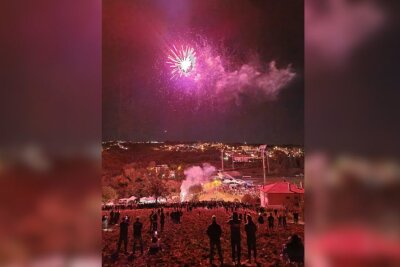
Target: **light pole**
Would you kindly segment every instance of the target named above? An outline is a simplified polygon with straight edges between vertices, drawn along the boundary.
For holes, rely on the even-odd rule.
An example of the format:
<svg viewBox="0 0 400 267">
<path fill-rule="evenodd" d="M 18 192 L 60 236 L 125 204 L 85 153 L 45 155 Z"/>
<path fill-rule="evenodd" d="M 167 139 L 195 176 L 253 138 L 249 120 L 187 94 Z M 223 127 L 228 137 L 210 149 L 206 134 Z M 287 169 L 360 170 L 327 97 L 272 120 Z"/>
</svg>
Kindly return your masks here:
<svg viewBox="0 0 400 267">
<path fill-rule="evenodd" d="M 265 153 L 266 145 L 262 145 L 261 147 L 260 145 L 260 149 L 262 154 L 263 172 L 263 188 L 265 187 L 266 181 L 265 164 Z M 265 192 L 263 192 L 264 206 L 265 204 Z"/>
<path fill-rule="evenodd" d="M 224 151 L 222 148 L 221 153 L 221 168 L 223 172 L 224 170 L 224 161 L 223 163 L 224 159 Z"/>
<path fill-rule="evenodd" d="M 266 183 L 266 179 L 265 164 L 265 151 L 266 145 L 264 145 L 260 147 L 261 149 L 262 156 L 263 168 L 263 181 L 264 187 Z M 268 163 L 268 167 L 269 169 L 269 165 Z M 268 162 L 268 159 L 267 160 Z"/>
</svg>

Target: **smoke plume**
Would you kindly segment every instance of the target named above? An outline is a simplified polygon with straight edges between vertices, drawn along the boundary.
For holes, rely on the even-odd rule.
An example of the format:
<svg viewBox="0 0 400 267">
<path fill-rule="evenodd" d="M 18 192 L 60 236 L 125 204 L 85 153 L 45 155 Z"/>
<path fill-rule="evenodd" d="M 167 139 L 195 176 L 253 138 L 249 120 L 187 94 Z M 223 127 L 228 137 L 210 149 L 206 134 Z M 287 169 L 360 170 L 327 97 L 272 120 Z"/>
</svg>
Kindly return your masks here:
<svg viewBox="0 0 400 267">
<path fill-rule="evenodd" d="M 289 67 L 281 69 L 278 69 L 275 64 L 275 61 L 270 61 L 269 68 L 265 71 L 261 71 L 261 66 L 256 63 L 250 63 L 242 65 L 238 71 L 228 72 L 224 71 L 216 82 L 216 89 L 218 94 L 222 94 L 225 96 L 229 96 L 228 100 L 234 99 L 237 104 L 240 95 L 244 95 L 260 97 L 264 99 L 273 100 L 277 97 L 282 88 L 283 88 L 294 78 L 295 74 Z"/>
<path fill-rule="evenodd" d="M 216 171 L 215 167 L 207 163 L 203 163 L 202 167 L 200 166 L 193 166 L 183 171 L 186 177 L 181 186 L 181 201 L 184 201 L 189 189 L 192 185 L 201 184 L 208 181 L 211 175 Z"/>
</svg>

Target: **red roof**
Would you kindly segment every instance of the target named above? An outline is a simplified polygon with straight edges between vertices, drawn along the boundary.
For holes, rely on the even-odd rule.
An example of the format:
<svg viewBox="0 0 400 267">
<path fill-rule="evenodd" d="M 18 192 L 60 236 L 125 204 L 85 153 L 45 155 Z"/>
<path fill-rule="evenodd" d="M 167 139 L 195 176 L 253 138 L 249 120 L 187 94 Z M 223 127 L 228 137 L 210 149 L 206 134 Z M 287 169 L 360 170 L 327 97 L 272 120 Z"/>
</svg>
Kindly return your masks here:
<svg viewBox="0 0 400 267">
<path fill-rule="evenodd" d="M 302 188 L 300 188 L 295 185 L 288 182 L 279 182 L 267 185 L 266 185 L 261 188 L 261 192 L 262 191 L 266 193 L 304 193 L 304 189 Z"/>
</svg>

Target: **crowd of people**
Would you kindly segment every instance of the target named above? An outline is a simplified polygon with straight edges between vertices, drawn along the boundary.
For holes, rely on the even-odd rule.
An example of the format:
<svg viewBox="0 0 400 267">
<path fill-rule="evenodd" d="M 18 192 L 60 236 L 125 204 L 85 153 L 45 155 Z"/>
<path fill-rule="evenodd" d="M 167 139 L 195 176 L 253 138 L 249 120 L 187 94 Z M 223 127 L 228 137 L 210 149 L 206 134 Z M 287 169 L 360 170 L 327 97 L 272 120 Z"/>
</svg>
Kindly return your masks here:
<svg viewBox="0 0 400 267">
<path fill-rule="evenodd" d="M 115 261 L 117 259 L 121 250 L 121 245 L 124 244 L 124 253 L 128 255 L 128 229 L 131 220 L 129 216 L 124 216 L 119 225 L 119 237 L 116 250 L 112 257 Z M 131 260 L 135 257 L 137 246 L 139 246 L 141 255 L 145 254 L 144 253 L 144 249 L 142 231 L 143 233 L 143 224 L 140 219 L 140 217 L 136 217 L 135 221 L 133 224 L 133 240 L 132 255 L 130 255 Z M 147 252 L 152 255 L 156 254 L 161 248 L 157 232 L 158 227 L 157 218 L 158 217 L 157 213 L 151 213 L 151 221 L 150 230 L 152 233 L 151 239 L 151 243 Z M 163 230 L 164 224 L 160 215 L 160 223 L 161 231 Z"/>
<path fill-rule="evenodd" d="M 236 265 L 240 265 L 241 261 L 241 224 L 242 220 L 237 212 L 233 212 L 231 219 L 227 222 L 230 226 L 231 248 L 232 261 Z M 300 238 L 296 235 L 292 235 L 289 240 L 284 246 L 282 252 L 282 256 L 285 262 L 289 262 L 304 263 L 304 246 Z M 248 260 L 251 264 L 252 258 L 257 262 L 257 255 L 256 234 L 258 226 L 254 222 L 252 216 L 249 214 L 245 214 L 244 219 L 244 229 L 246 234 L 247 254 Z M 210 264 L 213 264 L 214 258 L 214 251 L 216 247 L 222 267 L 224 261 L 223 254 L 221 247 L 221 238 L 222 232 L 221 227 L 217 222 L 215 214 L 212 218 L 212 222 L 207 229 L 207 234 L 210 240 Z M 271 212 L 268 218 L 268 229 L 271 230 L 274 228 L 274 218 Z M 262 214 L 260 214 L 258 219 L 259 225 L 264 223 Z"/>
<path fill-rule="evenodd" d="M 209 209 L 222 207 L 235 208 L 241 208 L 254 209 L 256 205 L 250 205 L 246 203 L 236 202 L 218 201 L 212 200 L 214 201 L 190 201 L 171 203 L 131 203 L 127 205 L 120 204 L 105 206 L 107 205 L 102 206 L 102 211 L 106 211 L 119 210 L 117 211 L 125 210 L 148 209 L 156 209 L 160 207 L 167 209 L 175 209 L 186 210 L 196 208 L 207 208 Z"/>
<path fill-rule="evenodd" d="M 261 209 L 254 210 L 246 204 L 224 202 L 211 201 L 207 202 L 192 202 L 173 204 L 157 208 L 153 208 L 149 216 L 150 225 L 148 229 L 151 237 L 149 246 L 147 251 L 148 255 L 154 255 L 162 250 L 161 241 L 159 237 L 159 232 L 163 232 L 166 219 L 170 217 L 171 223 L 180 224 L 184 211 L 191 213 L 195 209 L 202 208 L 211 209 L 224 208 L 227 213 L 231 213 L 230 219 L 226 222 L 229 226 L 230 230 L 231 252 L 232 262 L 236 265 L 240 265 L 242 259 L 241 236 L 242 224 L 246 236 L 247 252 L 247 256 L 249 263 L 253 259 L 257 264 L 257 240 L 256 236 L 257 230 L 265 225 L 269 232 L 273 232 L 275 228 L 287 229 L 287 217 L 285 212 L 272 211 L 265 217 L 265 211 Z M 214 215 L 211 219 L 211 223 L 205 231 L 209 239 L 210 245 L 209 258 L 210 264 L 214 264 L 214 255 L 216 248 L 221 266 L 225 263 L 221 244 L 222 230 L 221 226 L 218 222 L 218 218 Z M 283 245 L 282 254 L 282 260 L 285 262 L 296 262 L 302 264 L 304 261 L 304 247 L 300 237 L 296 235 L 292 235 L 287 243 Z M 116 250 L 112 257 L 117 259 L 123 243 L 124 253 L 128 255 L 128 229 L 132 219 L 128 216 L 124 216 L 119 224 L 119 237 Z M 144 255 L 143 236 L 142 238 L 143 224 L 137 216 L 133 224 L 133 246 L 130 258 L 134 259 L 137 245 L 139 245 L 141 255 Z M 109 217 L 105 215 L 102 218 L 104 230 L 110 225 L 114 225 L 118 223 L 121 211 L 117 208 L 110 211 Z M 298 215 L 296 220 L 295 218 L 294 223 L 298 223 Z M 257 220 L 252 218 L 257 215 Z"/>
<path fill-rule="evenodd" d="M 212 209 L 223 208 L 227 211 L 231 211 L 231 212 L 240 210 L 245 211 L 254 211 L 257 213 L 264 213 L 267 211 L 265 209 L 256 205 L 252 205 L 247 203 L 238 202 L 220 201 L 189 201 L 191 202 L 168 203 L 162 203 L 164 204 L 156 203 L 139 203 L 124 205 L 103 206 L 103 211 L 110 211 L 110 224 L 112 224 L 113 219 L 113 215 L 115 212 L 117 217 L 122 210 L 150 209 L 157 209 L 161 207 L 168 209 L 173 209 L 181 212 L 182 210 L 191 211 L 197 208 L 203 208 Z M 282 210 L 273 209 L 273 211 L 278 220 L 280 216 L 285 216 L 284 220 L 288 218 L 289 213 L 293 219 L 294 223 L 299 223 L 299 211 L 295 209 L 291 210 L 288 209 Z M 278 217 L 277 213 L 281 214 Z"/>
</svg>

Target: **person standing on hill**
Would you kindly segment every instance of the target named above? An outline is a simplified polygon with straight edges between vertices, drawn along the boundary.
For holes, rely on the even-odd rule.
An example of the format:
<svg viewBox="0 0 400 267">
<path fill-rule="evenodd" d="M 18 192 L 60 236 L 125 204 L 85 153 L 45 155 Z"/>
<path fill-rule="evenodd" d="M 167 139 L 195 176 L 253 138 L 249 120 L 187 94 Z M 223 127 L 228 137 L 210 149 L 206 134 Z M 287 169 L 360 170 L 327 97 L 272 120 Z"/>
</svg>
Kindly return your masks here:
<svg viewBox="0 0 400 267">
<path fill-rule="evenodd" d="M 283 217 L 281 213 L 279 213 L 278 220 L 278 227 L 282 227 L 283 226 L 283 222 L 281 221 L 283 221 Z"/>
<path fill-rule="evenodd" d="M 232 217 L 233 218 L 228 221 L 229 226 L 230 224 L 231 234 L 231 242 L 232 256 L 232 260 L 235 264 L 240 265 L 241 255 L 241 236 L 240 232 L 241 220 L 239 220 L 237 212 L 234 212 Z"/>
<path fill-rule="evenodd" d="M 152 232 L 153 232 L 157 231 L 158 225 L 158 217 L 157 212 L 154 212 L 152 216 Z"/>
<path fill-rule="evenodd" d="M 282 216 L 282 225 L 284 229 L 287 229 L 287 216 L 285 212 Z"/>
<path fill-rule="evenodd" d="M 212 223 L 208 226 L 207 230 L 207 234 L 210 240 L 210 264 L 213 264 L 214 256 L 214 249 L 216 245 L 221 265 L 222 267 L 223 263 L 223 256 L 222 251 L 220 238 L 222 234 L 222 230 L 220 225 L 216 223 L 216 217 L 214 214 L 212 217 Z"/>
<path fill-rule="evenodd" d="M 270 213 L 270 214 L 267 219 L 268 219 L 268 228 L 269 230 L 273 230 L 274 226 L 274 220 L 275 220 L 273 216 L 272 217 L 272 213 Z"/>
<path fill-rule="evenodd" d="M 160 219 L 160 223 L 161 231 L 165 230 L 164 229 L 165 219 L 165 215 L 163 211 L 164 210 L 161 210 Z"/>
<path fill-rule="evenodd" d="M 119 209 L 114 213 L 114 217 L 115 221 L 114 219 L 114 224 L 117 224 L 119 221 L 120 216 L 120 212 Z"/>
<path fill-rule="evenodd" d="M 119 253 L 122 242 L 124 242 L 124 250 L 125 254 L 127 253 L 128 235 L 128 231 L 129 221 L 127 217 L 125 217 L 120 224 L 120 235 L 118 243 L 117 253 Z"/>
<path fill-rule="evenodd" d="M 115 214 L 114 209 L 112 209 L 109 216 L 110 216 L 110 225 L 113 225 L 115 220 Z"/>
<path fill-rule="evenodd" d="M 257 228 L 256 224 L 253 221 L 251 215 L 247 215 L 247 222 L 245 225 L 245 230 L 247 237 L 248 257 L 249 262 L 251 263 L 251 251 L 253 251 L 254 259 L 256 263 L 256 234 Z"/>
<path fill-rule="evenodd" d="M 182 223 L 181 222 L 181 217 L 183 214 L 184 213 L 180 210 L 177 210 L 176 215 L 176 219 L 178 224 Z"/>
<path fill-rule="evenodd" d="M 150 224 L 149 228 L 149 232 L 150 234 L 153 230 L 153 216 L 155 212 L 153 211 L 155 210 L 152 210 L 149 216 L 149 220 Z"/>
<path fill-rule="evenodd" d="M 293 211 L 294 224 L 298 224 L 299 214 L 296 210 L 294 213 Z"/>
<path fill-rule="evenodd" d="M 133 254 L 135 254 L 136 248 L 136 243 L 138 242 L 140 246 L 142 256 L 143 254 L 143 246 L 142 231 L 143 225 L 140 221 L 140 217 L 136 217 L 136 221 L 133 225 L 133 239 L 134 237 L 133 244 Z"/>
<path fill-rule="evenodd" d="M 151 242 L 149 248 L 149 253 L 150 255 L 154 255 L 158 253 L 158 252 L 162 250 L 160 242 L 160 239 L 156 236 L 158 235 L 154 234 L 151 239 Z"/>
<path fill-rule="evenodd" d="M 261 212 L 259 213 L 258 222 L 260 224 L 264 224 L 264 217 L 263 217 Z"/>
</svg>

